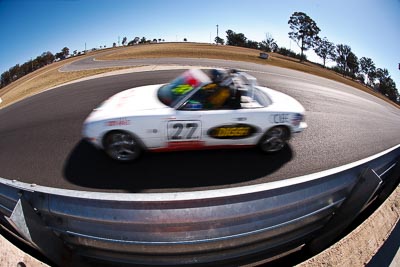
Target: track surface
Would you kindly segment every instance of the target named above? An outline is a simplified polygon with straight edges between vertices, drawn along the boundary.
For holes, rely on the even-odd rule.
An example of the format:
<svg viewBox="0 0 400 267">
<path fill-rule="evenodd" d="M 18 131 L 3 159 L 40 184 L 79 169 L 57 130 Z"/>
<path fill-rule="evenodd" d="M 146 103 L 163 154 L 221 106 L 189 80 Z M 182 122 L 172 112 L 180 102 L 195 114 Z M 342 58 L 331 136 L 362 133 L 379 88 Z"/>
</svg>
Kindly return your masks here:
<svg viewBox="0 0 400 267">
<path fill-rule="evenodd" d="M 335 167 L 368 157 L 400 143 L 400 110 L 379 99 L 345 85 L 307 74 L 275 67 L 240 62 L 198 59 L 160 59 L 101 62 L 86 59 L 67 66 L 64 71 L 70 70 L 117 65 L 169 64 L 232 67 L 247 70 L 258 79 L 259 84 L 285 93 L 294 97 L 307 109 L 306 118 L 309 128 L 292 139 L 290 146 L 277 155 L 264 155 L 255 150 L 226 150 L 146 154 L 139 161 L 128 164 L 120 164 L 112 161 L 81 139 L 81 129 L 82 123 L 91 110 L 108 97 L 120 91 L 137 86 L 168 82 L 183 71 L 178 70 L 132 73 L 95 79 L 68 85 L 37 95 L 0 110 L 0 177 L 53 187 L 90 191 L 127 192 L 155 192 L 201 190 L 215 188 L 222 188 L 275 181 L 307 174 Z"/>
</svg>

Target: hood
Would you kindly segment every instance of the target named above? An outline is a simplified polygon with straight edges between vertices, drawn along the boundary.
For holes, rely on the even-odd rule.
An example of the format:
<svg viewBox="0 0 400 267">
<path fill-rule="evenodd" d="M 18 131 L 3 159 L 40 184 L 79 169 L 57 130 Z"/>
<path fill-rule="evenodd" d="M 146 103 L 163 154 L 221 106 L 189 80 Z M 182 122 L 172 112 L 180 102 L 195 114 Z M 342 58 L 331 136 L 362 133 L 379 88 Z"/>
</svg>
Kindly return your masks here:
<svg viewBox="0 0 400 267">
<path fill-rule="evenodd" d="M 272 102 L 272 104 L 268 107 L 272 110 L 277 111 L 288 110 L 288 108 L 291 112 L 300 113 L 304 113 L 305 111 L 304 107 L 300 104 L 297 100 L 290 96 L 280 92 L 264 87 L 257 87 L 260 89 L 265 93 L 268 95 Z"/>
<path fill-rule="evenodd" d="M 127 117 L 137 115 L 144 115 L 152 113 L 160 109 L 170 108 L 161 102 L 160 102 L 157 95 L 157 92 L 161 85 L 152 85 L 148 86 L 144 86 L 126 90 L 114 95 L 102 103 L 98 108 L 94 109 L 89 118 L 94 120 L 99 119 L 106 119 L 116 117 Z"/>
</svg>

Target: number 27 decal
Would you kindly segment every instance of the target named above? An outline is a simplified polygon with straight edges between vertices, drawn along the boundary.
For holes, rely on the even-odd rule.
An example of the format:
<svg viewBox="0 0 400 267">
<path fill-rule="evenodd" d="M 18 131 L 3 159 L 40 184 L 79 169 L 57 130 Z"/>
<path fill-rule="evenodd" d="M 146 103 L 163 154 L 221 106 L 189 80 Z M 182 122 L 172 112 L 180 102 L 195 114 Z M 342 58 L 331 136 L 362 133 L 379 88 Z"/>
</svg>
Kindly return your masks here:
<svg viewBox="0 0 400 267">
<path fill-rule="evenodd" d="M 200 139 L 201 131 L 201 122 L 199 121 L 170 121 L 167 126 L 167 130 L 168 140 L 171 141 L 179 141 L 198 140 Z"/>
</svg>

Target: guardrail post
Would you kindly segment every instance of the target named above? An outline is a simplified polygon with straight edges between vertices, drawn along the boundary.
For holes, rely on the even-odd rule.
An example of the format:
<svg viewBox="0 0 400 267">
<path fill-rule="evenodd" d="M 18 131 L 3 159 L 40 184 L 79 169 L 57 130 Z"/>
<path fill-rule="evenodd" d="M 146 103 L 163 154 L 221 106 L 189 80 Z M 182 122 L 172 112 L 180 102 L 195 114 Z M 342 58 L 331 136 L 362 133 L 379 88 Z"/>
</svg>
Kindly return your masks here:
<svg viewBox="0 0 400 267">
<path fill-rule="evenodd" d="M 49 259 L 59 266 L 64 266 L 70 262 L 71 255 L 69 250 L 57 236 L 49 229 L 35 212 L 31 205 L 22 196 L 18 201 L 11 215 L 7 220 L 22 237 Z"/>
<path fill-rule="evenodd" d="M 307 243 L 305 249 L 313 255 L 318 253 L 329 247 L 342 232 L 350 225 L 363 209 L 365 206 L 371 199 L 383 181 L 372 169 L 369 168 L 365 171 L 364 171 L 353 188 L 351 192 L 342 205 L 341 205 L 328 222 L 319 232 L 318 236 Z"/>
<path fill-rule="evenodd" d="M 392 172 L 390 177 L 388 181 L 386 182 L 382 191 L 379 195 L 378 197 L 380 201 L 383 201 L 387 199 L 392 192 L 396 187 L 399 182 L 400 178 L 400 159 L 399 159 L 396 164 L 396 165 L 391 172 Z"/>
</svg>

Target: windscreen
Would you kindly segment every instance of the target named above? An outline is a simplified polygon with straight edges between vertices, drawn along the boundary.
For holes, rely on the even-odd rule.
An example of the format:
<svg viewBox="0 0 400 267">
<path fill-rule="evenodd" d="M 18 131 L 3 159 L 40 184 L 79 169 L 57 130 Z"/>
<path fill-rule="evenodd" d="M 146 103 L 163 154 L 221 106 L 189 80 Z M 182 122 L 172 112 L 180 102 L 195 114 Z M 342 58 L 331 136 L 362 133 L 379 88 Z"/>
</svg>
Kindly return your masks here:
<svg viewBox="0 0 400 267">
<path fill-rule="evenodd" d="M 161 87 L 158 91 L 158 97 L 161 102 L 168 106 L 173 107 L 188 94 L 194 89 L 200 86 L 211 82 L 210 78 L 206 74 L 200 70 L 196 69 L 192 69 L 186 71 L 181 75 L 176 78 L 171 82 Z"/>
</svg>

